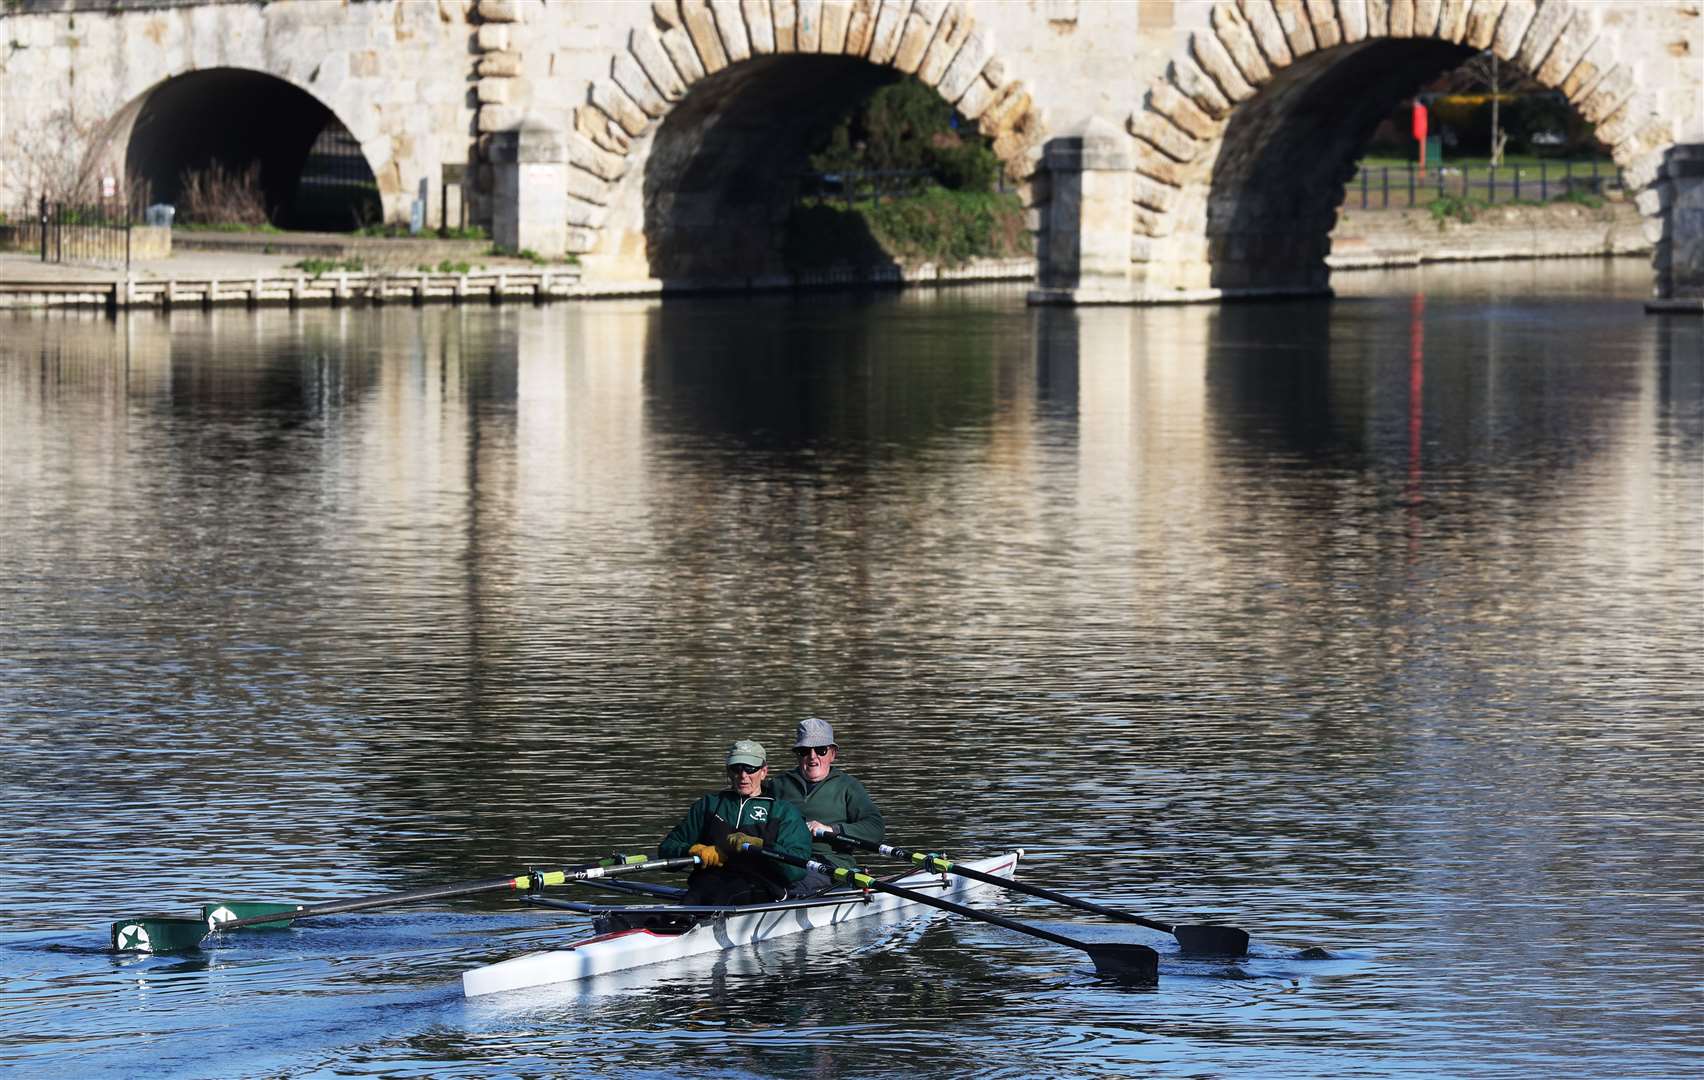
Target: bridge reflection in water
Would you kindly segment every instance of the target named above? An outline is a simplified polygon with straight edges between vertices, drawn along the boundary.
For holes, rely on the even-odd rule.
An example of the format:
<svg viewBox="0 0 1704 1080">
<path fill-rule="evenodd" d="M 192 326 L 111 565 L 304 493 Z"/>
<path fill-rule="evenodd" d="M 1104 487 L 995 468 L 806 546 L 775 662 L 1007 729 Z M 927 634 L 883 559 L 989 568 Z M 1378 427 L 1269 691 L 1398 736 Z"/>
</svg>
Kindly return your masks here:
<svg viewBox="0 0 1704 1080">
<path fill-rule="evenodd" d="M 1030 309 L 1004 291 L 569 306 L 10 318 L 0 365 L 1 713 L 8 719 L 0 813 L 9 824 L 0 1007 L 37 1040 L 0 1046 L 0 1065 L 133 1073 L 136 1029 L 169 1030 L 152 1059 L 167 1071 L 249 1070 L 257 1011 L 284 1035 L 266 1045 L 277 1072 L 359 1055 L 395 1072 L 482 1075 L 511 1068 L 517 1053 L 689 1072 L 736 1016 L 787 1020 L 740 1045 L 753 1072 L 865 1068 L 839 1035 L 908 1046 L 919 1070 L 1058 1071 L 1062 1039 L 1171 1076 L 1266 1064 L 1290 1076 L 1377 1072 L 1393 1060 L 1453 1076 L 1559 1063 L 1667 1076 L 1689 1061 L 1697 849 L 1700 549 L 1697 514 L 1704 426 L 1697 323 L 1643 316 L 1644 266 L 1591 263 L 1345 275 L 1338 301 L 1172 309 Z M 222 948 L 197 965 L 88 962 L 88 927 L 232 880 L 295 900 L 371 891 L 373 880 L 452 881 L 613 849 L 640 850 L 706 785 L 734 731 L 777 743 L 809 711 L 834 716 L 850 766 L 876 790 L 898 838 L 970 853 L 1022 838 L 1034 880 L 1140 911 L 1226 918 L 1256 928 L 1257 955 L 1235 973 L 1171 965 L 1141 1008 L 1040 946 L 937 921 L 869 937 L 833 936 L 499 1016 L 444 1005 L 443 989 L 460 969 L 548 935 L 496 909 L 410 914 Z M 76 895 L 38 885 L 75 864 Z M 1338 961 L 1295 960 L 1304 944 L 1327 945 Z"/>
</svg>

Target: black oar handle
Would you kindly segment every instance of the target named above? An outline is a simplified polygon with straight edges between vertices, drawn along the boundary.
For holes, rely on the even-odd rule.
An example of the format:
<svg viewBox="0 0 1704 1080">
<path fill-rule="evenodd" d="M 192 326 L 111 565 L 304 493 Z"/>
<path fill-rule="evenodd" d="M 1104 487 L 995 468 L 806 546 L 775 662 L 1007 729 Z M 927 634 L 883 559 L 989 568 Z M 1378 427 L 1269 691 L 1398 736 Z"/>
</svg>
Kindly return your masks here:
<svg viewBox="0 0 1704 1080">
<path fill-rule="evenodd" d="M 937 869 L 1058 903 L 1168 933 L 1176 931 L 1174 925 L 1154 920 L 1023 882 L 996 877 L 952 862 L 939 855 L 893 847 L 883 853 Z"/>
</svg>

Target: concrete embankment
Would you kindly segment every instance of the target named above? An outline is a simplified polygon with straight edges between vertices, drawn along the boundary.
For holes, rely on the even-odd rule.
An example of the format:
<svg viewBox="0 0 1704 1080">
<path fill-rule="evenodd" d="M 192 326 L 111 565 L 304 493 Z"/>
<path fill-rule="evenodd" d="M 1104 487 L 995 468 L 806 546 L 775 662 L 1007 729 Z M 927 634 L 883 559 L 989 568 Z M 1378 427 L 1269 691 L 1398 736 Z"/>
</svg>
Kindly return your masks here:
<svg viewBox="0 0 1704 1080">
<path fill-rule="evenodd" d="M 577 266 L 542 266 L 530 261 L 491 255 L 488 242 L 383 239 L 311 234 L 178 234 L 170 258 L 134 262 L 130 268 L 42 262 L 28 252 L 0 253 L 0 308 L 94 306 L 106 308 L 278 304 L 543 301 L 681 292 L 918 285 L 998 280 L 1034 280 L 1033 259 L 987 260 L 952 269 L 932 266 L 852 268 L 796 276 L 757 277 L 741 281 L 594 283 L 580 281 Z M 1472 221 L 1437 217 L 1425 209 L 1341 212 L 1327 263 L 1337 272 L 1438 262 L 1641 254 L 1650 252 L 1636 209 L 1627 202 L 1609 202 L 1597 207 L 1561 202 L 1544 205 L 1511 205 L 1477 209 Z M 299 268 L 303 257 L 359 261 L 365 269 L 311 274 Z"/>
<path fill-rule="evenodd" d="M 1568 202 L 1476 208 L 1472 221 L 1436 216 L 1425 208 L 1394 210 L 1345 210 L 1340 213 L 1327 262 L 1334 272 L 1445 262 L 1646 254 L 1652 249 L 1642 232 L 1641 219 L 1632 203 L 1617 201 L 1594 207 Z"/>
</svg>

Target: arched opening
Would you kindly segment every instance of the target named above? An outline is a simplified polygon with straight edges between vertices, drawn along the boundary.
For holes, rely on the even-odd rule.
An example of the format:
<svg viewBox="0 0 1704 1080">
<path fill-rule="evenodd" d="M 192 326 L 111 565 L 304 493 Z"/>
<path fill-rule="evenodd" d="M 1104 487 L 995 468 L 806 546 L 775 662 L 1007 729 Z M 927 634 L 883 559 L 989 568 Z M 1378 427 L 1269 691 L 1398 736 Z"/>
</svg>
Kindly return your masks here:
<svg viewBox="0 0 1704 1080">
<path fill-rule="evenodd" d="M 726 277 L 782 273 L 785 218 L 796 196 L 815 136 L 849 107 L 898 76 L 892 69 L 841 56 L 769 55 L 735 65 L 697 83 L 660 124 L 647 160 L 644 181 L 645 231 L 652 275 L 662 280 Z"/>
<path fill-rule="evenodd" d="M 1316 290 L 1327 287 L 1326 257 L 1338 209 L 1360 153 L 1382 120 L 1429 81 L 1475 55 L 1473 49 L 1445 41 L 1422 39 L 1376 39 L 1308 55 L 1280 71 L 1255 96 L 1232 111 L 1214 167 L 1206 214 L 1206 241 L 1213 288 Z"/>
<path fill-rule="evenodd" d="M 290 229 L 352 230 L 381 217 L 378 184 L 354 137 L 327 107 L 305 91 L 272 76 L 240 69 L 215 68 L 179 76 L 158 85 L 142 103 L 128 140 L 124 167 L 132 189 L 148 202 L 176 204 L 179 220 L 235 215 L 245 224 L 268 223 Z"/>
<path fill-rule="evenodd" d="M 664 281 L 738 284 L 755 277 L 787 275 L 794 280 L 885 280 L 903 264 L 957 265 L 984 255 L 1031 251 L 1018 195 L 995 190 L 1003 172 L 990 139 L 930 86 L 891 67 L 844 56 L 770 55 L 736 65 L 698 83 L 660 125 L 647 160 L 644 180 L 645 230 L 651 275 Z"/>
</svg>

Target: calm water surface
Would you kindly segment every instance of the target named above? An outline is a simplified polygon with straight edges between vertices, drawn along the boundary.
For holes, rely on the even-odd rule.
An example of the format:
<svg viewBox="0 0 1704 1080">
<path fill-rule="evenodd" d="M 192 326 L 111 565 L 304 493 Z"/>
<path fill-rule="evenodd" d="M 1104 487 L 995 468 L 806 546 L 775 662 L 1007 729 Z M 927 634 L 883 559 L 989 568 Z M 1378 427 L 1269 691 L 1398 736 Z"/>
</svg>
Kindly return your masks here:
<svg viewBox="0 0 1704 1080">
<path fill-rule="evenodd" d="M 1341 276 L 1336 302 L 1160 309 L 1029 310 L 1017 290 L 456 309 L 11 317 L 0 330 L 0 1072 L 52 1076 L 1152 1074 L 1678 1076 L 1703 1070 L 1704 960 L 1704 342 L 1699 321 L 1643 315 L 1649 269 L 1635 260 Z M 1145 941 L 1163 952 L 1157 990 L 1110 985 L 1061 947 L 941 916 L 826 931 L 573 988 L 463 1000 L 459 971 L 582 931 L 581 919 L 474 901 L 335 918 L 178 957 L 114 957 L 105 946 L 112 919 L 236 896 L 308 901 L 491 876 L 652 846 L 696 794 L 717 784 L 722 748 L 738 735 L 780 748 L 805 714 L 828 716 L 902 842 L 972 855 L 1021 845 L 1027 879 L 1172 921 L 1217 918 L 1252 930 L 1254 954 L 1237 964 L 1182 959 L 1170 938 L 1017 897 L 987 899 L 994 910 L 1083 938 Z"/>
</svg>

